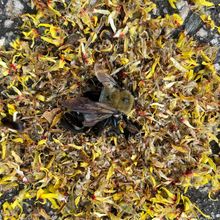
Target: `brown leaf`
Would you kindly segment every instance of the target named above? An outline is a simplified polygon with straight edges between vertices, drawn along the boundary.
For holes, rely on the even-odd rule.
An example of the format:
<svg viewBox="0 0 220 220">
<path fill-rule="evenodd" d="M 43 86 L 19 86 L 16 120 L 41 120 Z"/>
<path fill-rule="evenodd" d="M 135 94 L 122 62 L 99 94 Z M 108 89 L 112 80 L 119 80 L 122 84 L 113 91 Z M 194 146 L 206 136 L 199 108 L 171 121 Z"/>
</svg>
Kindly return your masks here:
<svg viewBox="0 0 220 220">
<path fill-rule="evenodd" d="M 41 117 L 44 118 L 51 124 L 54 118 L 58 112 L 60 112 L 61 109 L 59 108 L 55 108 L 50 111 L 45 111 Z"/>
</svg>

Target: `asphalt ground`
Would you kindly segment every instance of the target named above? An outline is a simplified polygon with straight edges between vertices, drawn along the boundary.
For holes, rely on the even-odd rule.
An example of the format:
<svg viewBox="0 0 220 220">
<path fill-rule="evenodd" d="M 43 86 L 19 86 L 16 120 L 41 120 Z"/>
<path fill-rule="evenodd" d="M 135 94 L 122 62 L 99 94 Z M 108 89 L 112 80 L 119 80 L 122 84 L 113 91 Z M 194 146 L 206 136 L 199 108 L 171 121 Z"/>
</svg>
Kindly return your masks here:
<svg viewBox="0 0 220 220">
<path fill-rule="evenodd" d="M 193 5 L 192 1 L 178 1 L 177 9 L 173 9 L 169 4 L 168 0 L 154 0 L 157 5 L 157 9 L 152 16 L 165 16 L 166 14 L 179 13 L 184 19 L 184 24 L 177 30 L 173 30 L 171 37 L 176 38 L 179 32 L 183 30 L 189 35 L 193 37 L 202 44 L 207 44 L 211 46 L 220 47 L 220 35 L 218 31 L 214 29 L 210 28 L 203 22 L 198 14 L 193 12 L 191 8 Z M 34 13 L 30 3 L 28 0 L 0 0 L 0 46 L 4 46 L 8 47 L 11 41 L 21 34 L 19 28 L 19 26 L 21 23 L 20 15 L 24 13 Z M 215 195 L 215 198 L 212 200 L 208 198 L 209 185 L 198 189 L 190 189 L 188 193 L 191 200 L 196 203 L 201 210 L 205 213 L 209 215 L 216 220 L 220 219 L 220 193 Z M 217 26 L 220 26 L 220 6 L 217 4 L 220 4 L 220 0 L 213 0 L 211 1 L 216 5 L 207 9 L 205 13 L 210 16 Z M 13 191 L 8 194 L 0 197 L 0 206 L 6 201 L 11 201 L 18 192 Z M 214 143 L 210 143 L 213 154 L 219 155 L 219 148 L 218 144 L 213 142 Z M 220 71 L 220 49 L 215 59 L 215 68 Z M 32 203 L 33 202 L 29 201 L 29 205 L 27 205 L 26 210 L 31 209 Z M 52 219 L 59 219 L 59 217 L 55 215 L 53 217 L 53 212 L 51 212 Z M 199 219 L 207 219 L 201 216 L 200 215 Z M 47 207 L 49 212 L 50 207 Z M 220 135 L 217 136 L 220 138 Z"/>
</svg>

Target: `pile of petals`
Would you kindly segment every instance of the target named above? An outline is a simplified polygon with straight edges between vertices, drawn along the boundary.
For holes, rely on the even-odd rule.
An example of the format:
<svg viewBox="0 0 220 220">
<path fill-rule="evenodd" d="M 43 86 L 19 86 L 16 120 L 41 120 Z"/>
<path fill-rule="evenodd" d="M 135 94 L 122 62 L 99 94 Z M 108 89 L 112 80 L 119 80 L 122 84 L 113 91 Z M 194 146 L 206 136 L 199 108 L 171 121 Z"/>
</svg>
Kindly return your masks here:
<svg viewBox="0 0 220 220">
<path fill-rule="evenodd" d="M 213 156 L 209 142 L 214 141 L 218 143 L 219 107 L 220 78 L 213 65 L 217 52 L 216 48 L 196 42 L 182 31 L 175 40 L 170 37 L 175 29 L 182 25 L 183 19 L 177 14 L 163 16 L 152 16 L 157 9 L 152 0 L 130 0 L 126 1 L 114 0 L 88 0 L 76 1 L 54 0 L 48 1 L 34 0 L 35 14 L 22 14 L 21 36 L 11 43 L 11 49 L 0 51 L 0 120 L 6 116 L 22 122 L 23 130 L 19 131 L 0 125 L 0 195 L 2 203 L 2 213 L 6 219 L 37 219 L 42 218 L 49 219 L 54 215 L 61 219 L 109 219 L 113 220 L 126 219 L 191 219 L 200 214 L 208 218 L 208 214 L 201 211 L 186 195 L 190 187 L 198 188 L 210 183 L 210 198 L 220 189 L 220 160 Z M 94 64 L 102 59 L 113 74 L 122 73 L 123 87 L 131 91 L 135 98 L 135 105 L 128 117 L 139 124 L 141 128 L 138 134 L 127 139 L 122 135 L 109 135 L 104 131 L 99 137 L 82 133 L 75 134 L 60 127 L 62 112 L 60 101 L 81 94 L 86 87 L 86 81 L 94 76 Z M 202 12 L 203 7 L 212 7 L 204 4 L 210 2 L 196 0 L 194 7 Z M 175 7 L 176 0 L 169 0 L 170 4 Z"/>
</svg>

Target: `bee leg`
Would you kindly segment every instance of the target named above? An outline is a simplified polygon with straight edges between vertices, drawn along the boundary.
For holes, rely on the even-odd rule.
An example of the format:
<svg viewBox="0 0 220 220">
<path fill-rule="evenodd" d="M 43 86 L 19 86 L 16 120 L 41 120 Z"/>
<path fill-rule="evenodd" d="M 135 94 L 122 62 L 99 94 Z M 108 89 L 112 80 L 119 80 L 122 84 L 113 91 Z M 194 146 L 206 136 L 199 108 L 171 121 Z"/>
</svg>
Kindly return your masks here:
<svg viewBox="0 0 220 220">
<path fill-rule="evenodd" d="M 111 119 L 108 118 L 104 120 L 99 122 L 91 128 L 91 132 L 96 136 L 102 135 L 101 134 L 105 127 L 109 124 L 109 120 Z"/>
<path fill-rule="evenodd" d="M 112 127 L 111 128 L 108 132 L 109 135 L 115 135 L 116 136 L 121 134 L 121 132 L 118 125 L 119 123 L 119 119 L 114 117 L 112 117 L 109 119 Z"/>
<path fill-rule="evenodd" d="M 117 128 L 119 123 L 118 124 L 118 119 L 117 119 L 113 117 L 112 119 L 112 123 L 113 127 Z"/>
</svg>

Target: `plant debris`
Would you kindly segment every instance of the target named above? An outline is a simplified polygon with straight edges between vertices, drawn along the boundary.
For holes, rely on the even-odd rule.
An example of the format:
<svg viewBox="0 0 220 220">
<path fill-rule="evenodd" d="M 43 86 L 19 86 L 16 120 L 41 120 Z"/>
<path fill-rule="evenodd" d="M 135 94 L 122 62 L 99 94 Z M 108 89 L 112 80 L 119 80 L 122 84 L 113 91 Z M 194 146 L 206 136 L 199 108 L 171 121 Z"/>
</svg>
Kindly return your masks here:
<svg viewBox="0 0 220 220">
<path fill-rule="evenodd" d="M 171 33 L 184 23 L 177 13 L 161 17 L 151 16 L 157 6 L 152 0 L 138 1 L 121 1 L 117 0 L 97 1 L 48 1 L 34 0 L 33 5 L 36 9 L 36 14 L 23 14 L 22 36 L 11 43 L 11 50 L 1 50 L 0 65 L 0 118 L 3 122 L 1 126 L 0 143 L 1 152 L 0 173 L 1 198 L 11 191 L 17 192 L 13 199 L 3 200 L 2 213 L 5 219 L 37 219 L 41 218 L 50 219 L 47 211 L 48 207 L 62 219 L 144 219 L 152 218 L 159 219 L 189 219 L 196 218 L 198 214 L 210 217 L 189 200 L 186 194 L 190 187 L 198 188 L 210 183 L 210 197 L 220 190 L 220 164 L 218 158 L 213 158 L 209 143 L 213 141 L 220 143 L 216 136 L 219 130 L 219 105 L 220 77 L 214 67 L 217 48 L 199 44 L 181 30 L 176 40 L 170 37 Z M 135 98 L 135 105 L 128 118 L 143 126 L 136 135 L 126 140 L 123 135 L 107 136 L 105 132 L 98 137 L 64 130 L 59 123 L 62 113 L 59 101 L 80 96 L 87 88 L 86 82 L 94 76 L 94 65 L 102 59 L 112 76 L 119 75 L 117 83 L 131 92 Z M 8 114 L 13 118 L 18 114 L 23 126 L 22 130 L 9 128 L 4 125 L 4 119 Z M 196 11 L 214 5 L 208 1 L 197 0 L 194 6 Z M 27 203 L 34 204 L 31 210 L 27 211 Z M 175 7 L 176 1 L 170 1 L 171 6 Z"/>
</svg>

